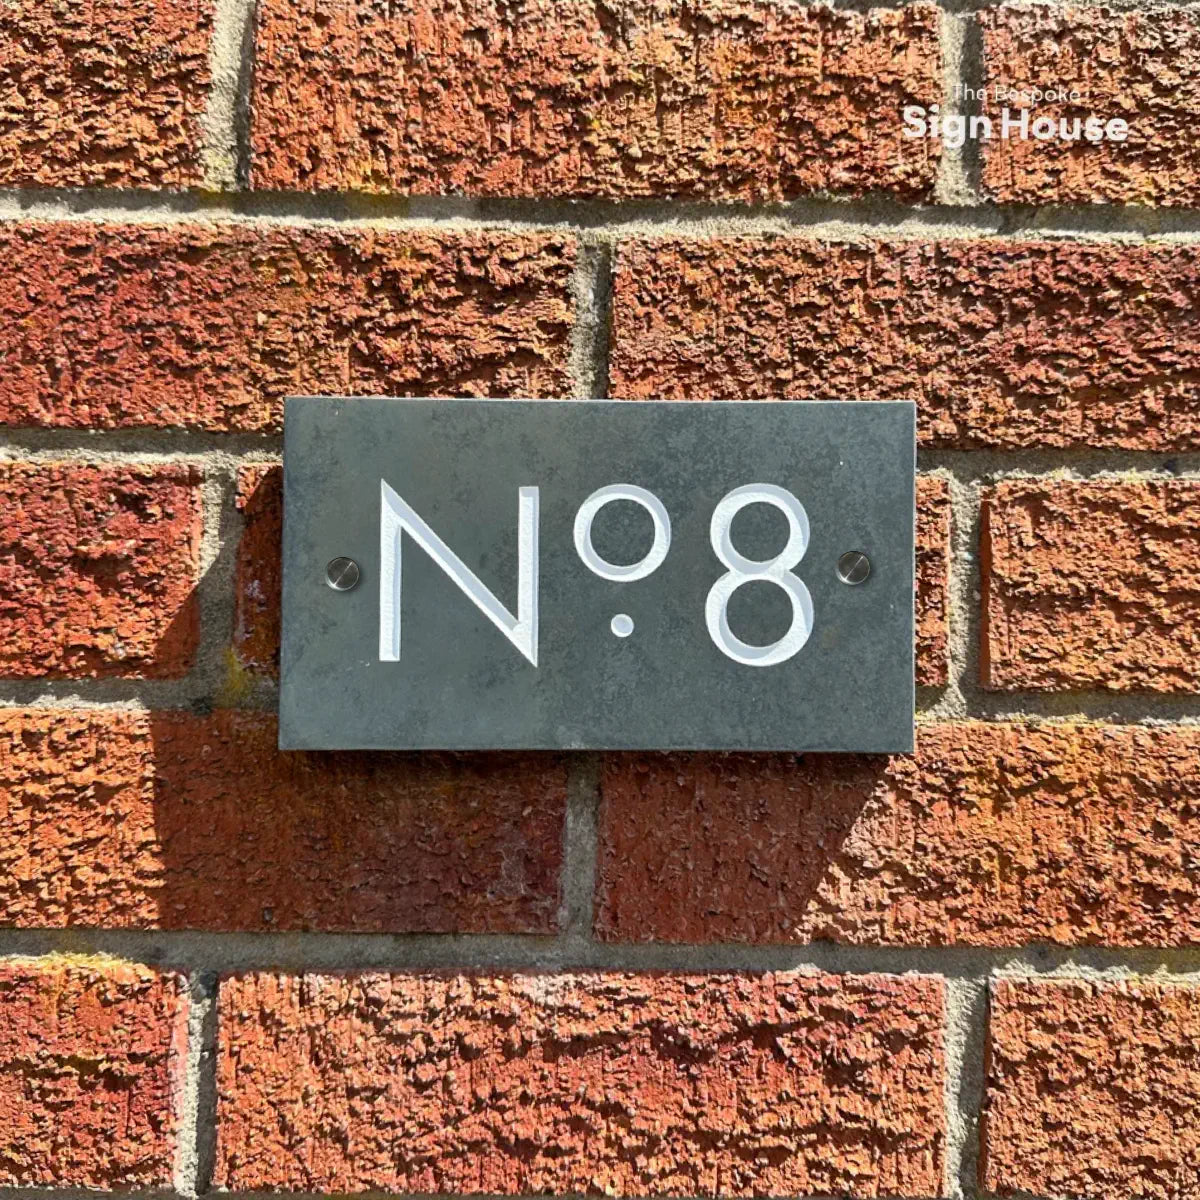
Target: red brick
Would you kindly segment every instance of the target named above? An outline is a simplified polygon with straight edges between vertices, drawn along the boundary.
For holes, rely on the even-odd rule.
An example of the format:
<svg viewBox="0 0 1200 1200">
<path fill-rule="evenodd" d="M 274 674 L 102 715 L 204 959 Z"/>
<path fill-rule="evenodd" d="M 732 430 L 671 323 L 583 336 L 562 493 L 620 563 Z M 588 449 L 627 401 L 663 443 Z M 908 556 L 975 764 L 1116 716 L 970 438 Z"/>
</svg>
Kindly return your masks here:
<svg viewBox="0 0 1200 1200">
<path fill-rule="evenodd" d="M 1198 1195 L 1200 1181 L 1200 990 L 1138 979 L 1112 983 L 1007 978 L 993 983 L 990 1010 L 984 1138 L 984 1189 L 989 1193 L 1104 1199 L 1133 1195 L 1153 1200 L 1182 1200 Z"/>
<path fill-rule="evenodd" d="M 0 255 L 17 285 L 0 295 L 0 422 L 91 428 L 178 426 L 217 431 L 255 431 L 280 427 L 283 396 L 303 393 L 562 396 L 568 392 L 567 360 L 573 311 L 570 288 L 577 244 L 568 236 L 495 232 L 409 232 L 233 225 L 105 226 L 66 224 L 0 226 Z"/>
<path fill-rule="evenodd" d="M 354 976 L 256 974 L 224 981 L 219 1001 L 217 1186 L 232 1190 L 356 1191 L 642 1195 L 942 1195 L 944 1136 L 943 982 L 922 976 L 531 974 L 492 976 L 374 973 Z"/>
<path fill-rule="evenodd" d="M 273 716 L 220 711 L 211 717 L 105 709 L 0 709 L 0 910 L 4 924 L 26 927 L 66 927 L 394 932 L 552 932 L 556 925 L 566 784 L 563 761 L 549 756 L 346 755 L 279 753 Z"/>
<path fill-rule="evenodd" d="M 1044 724 L 966 723 L 919 727 L 915 758 L 736 756 L 611 757 L 602 776 L 597 933 L 606 941 L 721 942 L 802 942 L 828 940 L 851 944 L 1021 946 L 1038 942 L 1132 946 L 1194 946 L 1200 934 L 1200 728 Z"/>
<path fill-rule="evenodd" d="M 1153 450 L 1200 450 L 1200 311 L 1192 301 L 1200 286 L 1200 246 L 974 240 L 830 244 L 790 237 L 781 239 L 649 240 L 624 243 L 619 253 L 615 278 L 611 377 L 614 396 L 633 398 L 750 398 L 916 400 L 923 444 L 956 448 L 1101 447 Z"/>
<path fill-rule="evenodd" d="M 1080 482 L 1043 480 L 1010 480 L 984 495 L 981 551 L 985 626 L 982 635 L 981 679 L 991 689 L 1195 691 L 1200 685 L 1200 486 L 1185 482 Z"/>
<path fill-rule="evenodd" d="M 110 960 L 53 958 L 24 961 L 0 962 L 0 1185 L 95 1188 L 170 1187 L 178 1135 L 187 1039 L 187 999 L 180 977 Z"/>
<path fill-rule="evenodd" d="M 948 625 L 951 512 L 949 488 L 946 480 L 938 477 L 922 477 L 917 480 L 917 502 L 915 671 L 916 683 L 928 686 L 944 686 L 948 681 Z"/>
<path fill-rule="evenodd" d="M 239 663 L 246 668 L 271 676 L 278 675 L 280 640 L 282 569 L 282 468 L 277 465 L 253 465 L 239 471 L 236 498 L 244 526 L 237 554 L 234 647 Z"/>
<path fill-rule="evenodd" d="M 199 472 L 188 466 L 121 466 L 21 462 L 0 464 L 0 507 L 7 515 L 0 527 L 0 677 L 176 677 L 185 674 L 192 661 L 200 628 L 196 595 L 203 519 Z"/>
<path fill-rule="evenodd" d="M 179 187 L 201 183 L 201 121 L 210 82 L 209 55 L 213 5 L 210 0 L 93 0 L 84 6 L 75 0 L 6 0 L 0 7 L 0 91 L 4 116 L 0 128 L 0 186 L 41 185 L 59 187 Z"/>
<path fill-rule="evenodd" d="M 1047 116 L 1055 121 L 1122 118 L 1129 124 L 1127 140 L 1096 142 L 1008 138 L 984 142 L 982 180 L 985 191 L 997 200 L 1032 204 L 1094 202 L 1195 206 L 1200 202 L 1200 147 L 1195 134 L 1200 115 L 1200 16 L 1194 10 L 1161 8 L 1122 12 L 1102 7 L 1036 5 L 997 6 L 980 12 L 986 86 L 1018 89 L 1075 88 L 1080 94 L 1078 101 L 1042 102 L 1030 108 L 1030 121 Z M 981 110 L 999 123 L 1004 102 L 997 102 L 990 93 Z M 1007 102 L 1019 120 L 1019 104 Z"/>
<path fill-rule="evenodd" d="M 912 200 L 930 196 L 937 172 L 937 146 L 903 137 L 900 111 L 906 103 L 936 103 L 942 91 L 937 9 L 925 4 L 864 14 L 762 0 L 624 0 L 599 6 L 587 0 L 420 0 L 390 7 L 370 0 L 265 0 L 260 4 L 253 106 L 252 181 L 256 188 L 501 196 L 694 197 L 778 199 L 819 190 L 856 193 L 883 189 Z"/>
</svg>

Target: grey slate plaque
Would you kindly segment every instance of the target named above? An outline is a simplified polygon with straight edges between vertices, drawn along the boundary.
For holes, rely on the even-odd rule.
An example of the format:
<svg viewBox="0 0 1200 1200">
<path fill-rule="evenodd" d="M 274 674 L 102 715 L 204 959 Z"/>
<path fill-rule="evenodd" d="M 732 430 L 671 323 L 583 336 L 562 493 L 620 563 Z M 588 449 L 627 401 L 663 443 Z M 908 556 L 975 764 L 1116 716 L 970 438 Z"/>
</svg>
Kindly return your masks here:
<svg viewBox="0 0 1200 1200">
<path fill-rule="evenodd" d="M 912 749 L 915 417 L 911 403 L 530 401 L 294 398 L 286 405 L 284 563 L 280 744 L 283 749 L 444 748 L 772 749 L 900 752 Z"/>
</svg>

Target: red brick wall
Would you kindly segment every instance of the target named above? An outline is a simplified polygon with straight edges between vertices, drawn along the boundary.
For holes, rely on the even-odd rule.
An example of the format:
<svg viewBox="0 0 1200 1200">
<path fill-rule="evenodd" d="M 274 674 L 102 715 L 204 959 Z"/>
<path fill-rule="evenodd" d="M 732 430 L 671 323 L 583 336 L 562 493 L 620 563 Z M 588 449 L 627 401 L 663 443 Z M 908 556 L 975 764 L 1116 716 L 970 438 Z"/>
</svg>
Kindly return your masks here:
<svg viewBox="0 0 1200 1200">
<path fill-rule="evenodd" d="M 0 1187 L 246 1193 L 846 1197 L 1194 1200 L 1200 1189 L 1200 143 L 1200 17 L 1190 5 L 809 5 L 766 0 L 0 0 Z M 288 754 L 274 750 L 279 638 L 281 400 L 292 392 L 557 397 L 915 400 L 920 420 L 917 586 L 918 749 L 913 756 Z M 1132 131 L 1122 144 L 991 143 L 982 150 L 902 137 L 904 105 L 997 115 L 956 87 L 1078 85 L 1086 99 L 1041 105 L 1038 115 L 1123 117 Z"/>
</svg>

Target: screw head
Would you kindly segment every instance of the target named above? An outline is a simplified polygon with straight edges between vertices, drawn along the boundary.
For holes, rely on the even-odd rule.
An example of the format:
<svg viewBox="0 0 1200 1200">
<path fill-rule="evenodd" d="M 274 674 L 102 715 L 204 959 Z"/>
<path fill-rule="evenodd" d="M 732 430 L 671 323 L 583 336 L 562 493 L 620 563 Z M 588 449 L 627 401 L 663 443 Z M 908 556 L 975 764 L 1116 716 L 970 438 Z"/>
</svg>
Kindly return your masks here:
<svg viewBox="0 0 1200 1200">
<path fill-rule="evenodd" d="M 837 563 L 837 573 L 839 578 L 843 583 L 853 586 L 861 584 L 866 581 L 870 574 L 871 568 L 870 560 L 865 553 L 858 551 L 848 551 L 841 555 Z"/>
<path fill-rule="evenodd" d="M 348 557 L 336 557 L 327 564 L 325 573 L 327 585 L 335 591 L 345 592 L 353 589 L 359 583 L 361 576 L 360 568 L 356 561 Z"/>
</svg>

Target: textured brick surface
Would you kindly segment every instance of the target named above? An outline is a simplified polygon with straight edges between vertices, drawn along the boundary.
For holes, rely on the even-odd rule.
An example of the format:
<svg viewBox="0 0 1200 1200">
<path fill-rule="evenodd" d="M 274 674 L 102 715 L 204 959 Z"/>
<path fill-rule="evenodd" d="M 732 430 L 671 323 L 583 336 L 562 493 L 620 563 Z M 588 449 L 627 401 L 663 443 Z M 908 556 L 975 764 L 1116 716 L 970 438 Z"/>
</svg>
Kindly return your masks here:
<svg viewBox="0 0 1200 1200">
<path fill-rule="evenodd" d="M 1088 482 L 1030 480 L 1001 483 L 984 497 L 981 548 L 984 617 L 981 680 L 989 688 L 1063 690 L 1092 687 L 1113 690 L 1195 691 L 1200 683 L 1200 486 L 1183 482 Z"/>
<path fill-rule="evenodd" d="M 0 622 L 0 1192 L 328 1196 L 944 1197 L 965 1154 L 968 1194 L 1096 1200 L 1200 1200 L 1200 722 L 1200 480 L 1200 240 L 1200 6 L 1143 0 L 1114 7 L 710 0 L 0 0 L 0 444 Z M 917 482 L 915 678 L 925 710 L 912 756 L 443 753 L 280 753 L 271 696 L 279 672 L 283 398 L 296 394 L 565 397 L 587 377 L 620 399 L 912 399 L 928 456 Z M 991 142 L 978 165 L 980 195 L 1007 212 L 995 235 L 966 237 L 931 210 L 943 147 L 903 137 L 903 107 L 946 101 L 949 70 L 987 85 L 1080 86 L 1078 108 L 1042 103 L 1032 115 L 1125 117 L 1128 143 Z M 992 995 L 976 1033 L 946 1061 L 947 981 Z M 882 219 L 871 241 L 824 219 L 839 195 Z M 911 973 L 876 975 L 752 969 L 811 960 Z M 99 947 L 154 963 L 13 954 Z M 949 684 L 952 609 L 956 676 L 978 655 L 982 683 Z M 236 166 L 243 197 L 200 194 Z M 962 63 L 941 62 L 956 21 L 967 31 Z"/>
<path fill-rule="evenodd" d="M 0 709 L 0 922 L 16 926 L 453 932 L 550 932 L 555 927 L 565 798 L 565 766 L 552 756 L 328 755 L 278 752 L 274 719 L 261 714 L 220 712 L 211 717 L 112 710 Z"/>
<path fill-rule="evenodd" d="M 1080 99 L 1039 103 L 1030 109 L 1030 119 L 1083 120 L 1091 116 L 1124 119 L 1130 128 L 1125 142 L 1015 138 L 985 142 L 982 178 L 985 192 L 1001 201 L 1027 203 L 1121 202 L 1134 204 L 1195 206 L 1200 200 L 1200 148 L 1195 129 L 1200 117 L 1200 14 L 1185 10 L 1114 11 L 1095 6 L 1053 6 L 1038 4 L 981 9 L 984 72 L 989 94 L 982 110 L 999 124 L 1001 108 L 991 90 L 997 86 L 1016 89 L 1076 88 Z"/>
<path fill-rule="evenodd" d="M 115 466 L 19 462 L 0 465 L 0 617 L 0 677 L 71 676 L 173 677 L 187 672 L 198 638 L 198 609 L 194 594 L 198 576 L 202 517 L 199 473 L 184 466 Z"/>
<path fill-rule="evenodd" d="M 393 232 L 233 226 L 119 226 L 78 224 L 0 226 L 0 255 L 15 284 L 0 295 L 0 422 L 74 427 L 179 426 L 217 431 L 279 428 L 283 396 L 304 393 L 560 396 L 569 390 L 566 367 L 573 308 L 569 290 L 576 243 L 566 236 L 493 232 Z"/>
<path fill-rule="evenodd" d="M 859 944 L 1023 946 L 1032 943 L 1186 946 L 1200 941 L 1200 728 L 966 723 L 919 727 L 916 758 L 740 756 L 609 757 L 604 775 L 600 824 L 598 933 L 608 941 L 838 941 Z"/>
<path fill-rule="evenodd" d="M 1000 980 L 993 984 L 990 1005 L 984 1147 L 984 1185 L 987 1191 L 1107 1200 L 1114 1195 L 1179 1200 L 1198 1195 L 1200 1184 L 1200 993 L 1197 989 L 1138 980 L 1109 984 L 1074 981 Z"/>
<path fill-rule="evenodd" d="M 74 0 L 6 0 L 0 7 L 0 186 L 112 187 L 183 186 L 200 183 L 200 124 L 210 79 L 208 61 L 213 5 L 211 0 L 94 0 L 86 5 Z"/>
<path fill-rule="evenodd" d="M 1200 246 L 977 241 L 828 244 L 795 238 L 696 240 L 669 238 L 625 243 L 618 256 L 612 330 L 612 394 L 632 398 L 916 399 L 923 443 L 942 447 L 1116 447 L 1136 449 L 1200 449 L 1200 312 L 1191 300 L 1200 284 Z"/>
<path fill-rule="evenodd" d="M 282 556 L 282 467 L 275 465 L 255 465 L 242 468 L 238 477 L 236 499 L 244 524 L 237 554 L 234 647 L 238 662 L 253 671 L 273 676 L 278 674 L 281 624 Z"/>
<path fill-rule="evenodd" d="M 948 681 L 948 660 L 949 576 L 951 517 L 949 486 L 944 478 L 924 477 L 917 480 L 916 604 L 915 653 L 915 677 L 918 684 L 934 686 L 943 685 Z"/>
<path fill-rule="evenodd" d="M 495 1193 L 594 1192 L 612 1195 L 941 1195 L 943 1178 L 943 988 L 940 980 L 917 976 L 580 975 L 446 976 L 435 975 L 283 976 L 260 974 L 223 981 L 219 1004 L 217 1185 L 231 1189 Z"/>
<path fill-rule="evenodd" d="M 381 5 L 371 0 L 264 0 L 260 7 L 252 129 L 253 186 L 293 190 L 358 189 L 377 192 L 533 196 L 705 196 L 779 198 L 818 190 L 858 192 L 883 189 L 912 199 L 928 196 L 937 174 L 936 144 L 903 138 L 899 113 L 906 103 L 934 103 L 942 96 L 936 10 L 927 4 L 865 14 L 759 0 L 625 0 L 597 5 L 585 0 L 418 0 L 406 5 Z"/>
<path fill-rule="evenodd" d="M 69 1186 L 95 1188 L 167 1187 L 171 1184 L 186 1056 L 187 1023 L 186 998 L 181 979 L 142 967 L 102 960 L 48 959 L 0 962 L 0 1184 L 7 1186 Z"/>
</svg>

